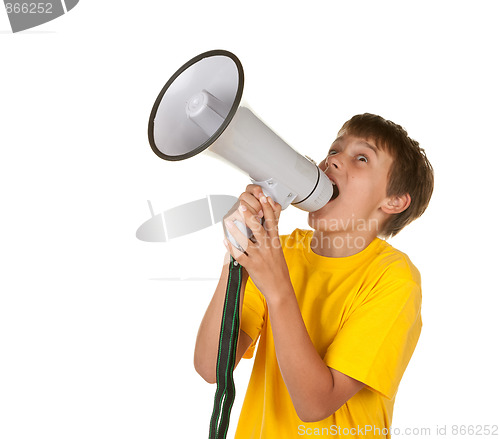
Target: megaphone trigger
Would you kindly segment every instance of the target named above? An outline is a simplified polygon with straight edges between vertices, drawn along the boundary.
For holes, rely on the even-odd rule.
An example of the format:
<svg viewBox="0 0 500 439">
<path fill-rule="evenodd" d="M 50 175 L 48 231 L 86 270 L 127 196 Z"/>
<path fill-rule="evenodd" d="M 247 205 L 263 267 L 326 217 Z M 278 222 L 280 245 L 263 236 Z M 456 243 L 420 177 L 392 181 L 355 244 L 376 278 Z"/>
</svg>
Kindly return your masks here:
<svg viewBox="0 0 500 439">
<path fill-rule="evenodd" d="M 261 186 L 263 192 L 266 197 L 271 197 L 276 203 L 280 204 L 283 210 L 287 208 L 296 198 L 297 194 L 281 182 L 279 182 L 272 178 L 264 181 L 256 181 L 251 179 L 252 183 L 256 184 Z"/>
</svg>

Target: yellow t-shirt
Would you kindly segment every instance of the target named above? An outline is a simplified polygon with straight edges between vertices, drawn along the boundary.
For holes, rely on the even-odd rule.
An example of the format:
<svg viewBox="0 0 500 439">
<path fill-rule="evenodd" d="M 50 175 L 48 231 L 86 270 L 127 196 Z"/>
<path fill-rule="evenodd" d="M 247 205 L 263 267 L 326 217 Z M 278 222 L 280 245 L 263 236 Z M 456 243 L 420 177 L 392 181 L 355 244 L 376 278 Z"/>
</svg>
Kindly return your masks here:
<svg viewBox="0 0 500 439">
<path fill-rule="evenodd" d="M 391 424 L 394 400 L 399 383 L 414 350 L 421 331 L 421 299 L 420 274 L 405 254 L 378 238 L 373 241 L 363 250 L 352 256 L 341 258 L 323 257 L 312 252 L 310 245 L 313 232 L 297 229 L 290 235 L 280 237 L 291 280 L 305 325 L 313 343 L 326 365 L 364 383 L 365 387 L 328 418 L 319 422 L 305 423 L 298 417 L 280 372 L 275 353 L 273 336 L 269 322 L 265 300 L 250 279 L 246 286 L 242 311 L 241 329 L 254 340 L 243 358 L 251 358 L 260 335 L 254 366 L 238 423 L 236 439 L 289 439 L 297 437 L 348 437 L 377 438 L 390 437 L 388 430 Z"/>
</svg>

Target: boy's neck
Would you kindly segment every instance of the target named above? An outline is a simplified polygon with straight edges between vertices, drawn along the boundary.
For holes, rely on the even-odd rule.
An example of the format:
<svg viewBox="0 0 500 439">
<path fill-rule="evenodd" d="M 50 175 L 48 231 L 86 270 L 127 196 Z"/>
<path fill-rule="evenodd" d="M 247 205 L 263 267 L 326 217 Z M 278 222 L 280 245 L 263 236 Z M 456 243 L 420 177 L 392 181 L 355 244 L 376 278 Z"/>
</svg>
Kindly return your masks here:
<svg viewBox="0 0 500 439">
<path fill-rule="evenodd" d="M 351 256 L 358 253 L 368 247 L 368 246 L 377 236 L 377 232 L 372 232 L 353 234 L 350 232 L 329 232 L 314 230 L 310 245 L 311 250 L 315 253 L 321 256 L 336 258 Z"/>
</svg>

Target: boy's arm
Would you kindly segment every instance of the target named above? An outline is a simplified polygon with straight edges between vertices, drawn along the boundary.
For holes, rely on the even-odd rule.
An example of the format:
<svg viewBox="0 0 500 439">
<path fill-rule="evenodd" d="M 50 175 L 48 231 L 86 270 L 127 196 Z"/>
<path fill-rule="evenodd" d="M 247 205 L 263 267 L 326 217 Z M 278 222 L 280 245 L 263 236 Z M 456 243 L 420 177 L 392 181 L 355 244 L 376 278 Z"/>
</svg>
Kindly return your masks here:
<svg viewBox="0 0 500 439">
<path fill-rule="evenodd" d="M 275 350 L 281 373 L 297 413 L 304 422 L 318 421 L 331 415 L 364 386 L 364 384 L 327 366 L 317 352 L 309 336 L 302 317 L 291 282 L 279 238 L 277 225 L 281 208 L 269 198 L 260 197 L 259 188 L 252 188 L 255 196 L 260 202 L 265 217 L 265 228 L 260 223 L 253 213 L 259 208 L 246 203 L 241 211 L 247 226 L 251 228 L 257 241 L 253 244 L 246 243 L 248 256 L 242 253 L 229 243 L 225 243 L 233 256 L 245 267 L 257 287 L 266 298 L 267 306 L 275 344 Z M 245 242 L 236 229 L 227 222 L 227 226 L 241 245 Z"/>
<path fill-rule="evenodd" d="M 194 356 L 194 366 L 199 375 L 204 378 L 208 383 L 216 383 L 216 369 L 220 330 L 222 316 L 229 270 L 229 265 L 227 262 L 223 267 L 222 272 L 217 287 L 200 325 L 196 341 Z M 237 348 L 235 367 L 251 344 L 253 339 L 240 329 Z M 248 278 L 247 272 L 243 269 L 243 281 L 241 286 L 240 301 L 240 319 L 241 317 L 241 310 L 246 282 Z"/>
<path fill-rule="evenodd" d="M 216 383 L 216 368 L 222 316 L 228 278 L 229 268 L 229 253 L 227 253 L 220 278 L 214 294 L 200 325 L 195 346 L 194 361 L 194 365 L 196 370 L 208 383 Z M 255 185 L 249 185 L 244 193 L 240 195 L 240 202 L 245 203 L 250 214 L 263 216 L 263 212 L 259 212 L 260 208 L 260 202 L 251 194 L 259 187 Z M 237 365 L 246 351 L 253 341 L 250 336 L 240 329 L 239 333 L 235 365 Z M 239 309 L 241 322 L 242 308 L 245 288 L 248 277 L 248 272 L 243 268 L 243 275 L 240 293 L 240 304 Z M 231 220 L 237 219 L 243 221 L 240 211 L 232 209 L 224 219 Z"/>
<path fill-rule="evenodd" d="M 297 413 L 303 422 L 314 422 L 324 419 L 332 414 L 364 387 L 363 383 L 327 366 L 317 352 L 308 334 L 301 315 L 292 285 L 288 283 L 273 295 L 274 299 L 268 302 L 268 310 L 274 338 L 276 354 L 281 373 Z"/>
</svg>

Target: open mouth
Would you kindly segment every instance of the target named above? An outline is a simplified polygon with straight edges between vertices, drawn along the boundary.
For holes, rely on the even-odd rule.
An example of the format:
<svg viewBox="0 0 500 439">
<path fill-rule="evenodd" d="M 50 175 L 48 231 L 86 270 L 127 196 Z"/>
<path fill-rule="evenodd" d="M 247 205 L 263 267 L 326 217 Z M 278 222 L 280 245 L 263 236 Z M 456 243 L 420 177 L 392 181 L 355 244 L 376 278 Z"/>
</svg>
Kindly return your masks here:
<svg viewBox="0 0 500 439">
<path fill-rule="evenodd" d="M 329 201 L 329 202 L 335 200 L 339 195 L 339 189 L 336 182 L 332 177 L 327 175 L 331 182 L 332 183 L 333 191 L 332 195 Z"/>
<path fill-rule="evenodd" d="M 331 196 L 330 201 L 334 200 L 335 199 L 339 196 L 339 190 L 337 185 L 332 180 L 333 191 L 332 198 Z"/>
</svg>

